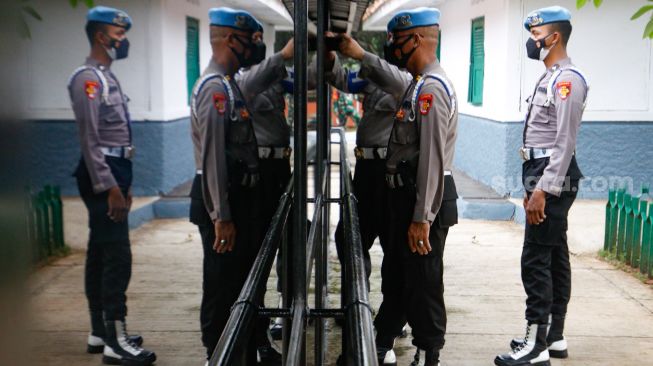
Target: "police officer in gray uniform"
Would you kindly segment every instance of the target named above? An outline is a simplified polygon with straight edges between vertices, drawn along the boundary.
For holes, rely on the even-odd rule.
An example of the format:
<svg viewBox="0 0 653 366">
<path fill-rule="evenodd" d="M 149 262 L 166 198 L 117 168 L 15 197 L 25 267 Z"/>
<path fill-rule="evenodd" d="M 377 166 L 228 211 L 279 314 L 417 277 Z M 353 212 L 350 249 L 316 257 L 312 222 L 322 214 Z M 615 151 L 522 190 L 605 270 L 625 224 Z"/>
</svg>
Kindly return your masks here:
<svg viewBox="0 0 653 366">
<path fill-rule="evenodd" d="M 209 13 L 213 54 L 211 62 L 194 87 L 191 103 L 191 126 L 197 172 L 191 191 L 190 220 L 198 226 L 202 239 L 204 251 L 203 274 L 203 295 L 201 309 L 202 341 L 207 350 L 207 359 L 211 356 L 230 314 L 230 309 L 237 297 L 259 250 L 264 235 L 263 214 L 260 205 L 262 198 L 257 144 L 250 114 L 244 95 L 257 92 L 251 83 L 243 82 L 244 91 L 234 82 L 234 76 L 240 67 L 247 67 L 259 63 L 265 56 L 265 48 L 260 39 L 260 24 L 249 12 L 222 7 L 211 9 Z M 262 67 L 257 81 L 262 85 L 270 85 L 279 79 L 285 70 L 282 56 L 276 55 L 266 62 L 277 66 Z M 252 337 L 248 351 L 248 365 L 256 362 L 256 337 Z"/>
<path fill-rule="evenodd" d="M 393 123 L 395 109 L 397 102 L 393 96 L 385 92 L 373 83 L 359 77 L 359 73 L 343 67 L 333 51 L 329 55 L 333 65 L 326 75 L 328 82 L 342 92 L 363 95 L 363 116 L 357 127 L 356 136 L 356 147 L 354 151 L 357 162 L 353 182 L 353 187 L 357 200 L 362 245 L 368 282 L 371 271 L 371 263 L 369 250 L 378 236 L 382 249 L 386 243 L 383 215 L 385 211 L 385 199 L 386 195 L 385 172 L 387 145 Z M 338 222 L 335 237 L 338 257 L 342 264 L 344 234 L 342 222 Z"/>
<path fill-rule="evenodd" d="M 582 175 L 575 158 L 576 139 L 580 126 L 588 89 L 588 84 L 582 72 L 573 65 L 565 50 L 572 30 L 569 10 L 557 6 L 535 10 L 527 16 L 524 25 L 531 35 L 526 44 L 527 56 L 532 59 L 543 61 L 547 71 L 539 79 L 531 96 L 525 121 L 523 147 L 519 150 L 523 161 L 523 181 L 526 194 L 524 200 L 527 221 L 521 262 L 522 280 L 527 295 L 525 316 L 527 321 L 526 336 L 522 339 L 514 339 L 511 343 L 512 352 L 496 357 L 495 364 L 504 366 L 525 365 L 550 365 L 549 357 L 567 358 L 567 343 L 563 335 L 567 306 L 571 293 L 571 272 L 566 232 L 568 212 L 576 197 L 580 179 Z"/>
<path fill-rule="evenodd" d="M 449 227 L 457 223 L 456 190 L 451 173 L 457 125 L 456 95 L 435 55 L 438 40 L 440 11 L 433 8 L 418 8 L 396 14 L 388 23 L 389 41 L 385 47 L 386 60 L 398 67 L 392 67 L 375 56 L 365 52 L 347 36 L 341 52 L 362 61 L 361 75 L 383 88 L 396 83 L 401 77 L 399 68 L 405 68 L 415 77 L 412 81 L 404 82 L 404 90 L 389 88 L 399 101 L 389 142 L 386 169 L 386 181 L 389 188 L 387 225 L 388 237 L 382 270 L 383 280 L 383 302 L 375 320 L 377 335 L 376 342 L 380 361 L 385 352 L 389 352 L 407 319 L 412 329 L 413 343 L 418 349 L 416 364 L 423 356 L 425 365 L 433 366 L 439 364 L 439 351 L 443 347 L 446 328 L 446 312 L 443 294 L 443 251 Z"/>
<path fill-rule="evenodd" d="M 292 59 L 294 42 L 292 38 L 281 51 L 270 58 L 254 66 L 241 69 L 235 76 L 236 83 L 240 88 L 251 113 L 251 117 L 258 148 L 260 183 L 263 201 L 258 204 L 262 206 L 262 235 L 266 234 L 282 195 L 289 181 L 291 174 L 290 162 L 291 148 L 289 147 L 291 130 L 285 116 L 285 93 L 292 93 L 292 69 L 283 66 L 283 60 Z M 259 359 L 266 360 L 281 356 L 271 347 L 265 328 L 257 329 Z M 273 339 L 281 339 L 280 322 L 271 328 Z M 281 292 L 281 280 L 280 259 L 277 260 L 278 291 Z"/>
<path fill-rule="evenodd" d="M 88 245 L 85 272 L 85 288 L 90 310 L 92 331 L 88 338 L 87 352 L 92 353 L 104 353 L 102 362 L 110 364 L 151 365 L 156 359 L 155 354 L 140 347 L 143 341 L 140 336 L 129 336 L 126 331 L 125 318 L 127 314 L 126 293 L 131 274 L 131 254 L 129 236 L 128 213 L 131 205 L 132 161 L 133 151 L 130 120 L 127 104 L 128 99 L 123 93 L 120 84 L 110 68 L 112 61 L 127 58 L 129 47 L 126 33 L 132 26 L 131 18 L 124 12 L 117 9 L 98 6 L 90 9 L 87 15 L 86 31 L 91 47 L 91 52 L 84 65 L 76 69 L 70 77 L 68 88 L 76 121 L 78 125 L 82 155 L 75 173 L 80 194 L 88 210 L 90 235 Z"/>
</svg>

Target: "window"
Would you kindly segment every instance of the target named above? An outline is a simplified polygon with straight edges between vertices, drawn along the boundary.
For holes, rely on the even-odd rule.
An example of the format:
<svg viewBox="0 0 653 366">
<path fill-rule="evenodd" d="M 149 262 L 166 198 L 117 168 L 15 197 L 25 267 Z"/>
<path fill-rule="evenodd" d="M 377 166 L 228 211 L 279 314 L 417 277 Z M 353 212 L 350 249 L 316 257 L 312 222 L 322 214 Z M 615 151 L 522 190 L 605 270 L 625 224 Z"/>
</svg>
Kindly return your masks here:
<svg viewBox="0 0 653 366">
<path fill-rule="evenodd" d="M 437 46 L 436 54 L 438 61 L 441 61 L 441 36 L 442 32 L 440 29 L 438 36 L 438 48 Z"/>
<path fill-rule="evenodd" d="M 469 75 L 468 102 L 474 105 L 482 105 L 483 95 L 484 63 L 484 17 L 483 17 L 472 20 L 471 37 L 470 66 Z"/>
<path fill-rule="evenodd" d="M 186 57 L 186 66 L 188 98 L 188 102 L 190 105 L 190 99 L 194 85 L 200 75 L 199 52 L 199 20 L 187 16 L 186 21 L 186 36 L 187 40 Z"/>
</svg>

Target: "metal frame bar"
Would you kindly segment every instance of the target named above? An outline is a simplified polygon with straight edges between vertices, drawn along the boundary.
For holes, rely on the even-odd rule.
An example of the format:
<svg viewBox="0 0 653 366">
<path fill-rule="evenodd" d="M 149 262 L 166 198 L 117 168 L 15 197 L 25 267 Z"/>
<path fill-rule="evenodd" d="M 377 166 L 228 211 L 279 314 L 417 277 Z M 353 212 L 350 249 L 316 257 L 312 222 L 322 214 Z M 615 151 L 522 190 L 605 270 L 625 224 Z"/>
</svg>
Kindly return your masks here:
<svg viewBox="0 0 653 366">
<path fill-rule="evenodd" d="M 303 365 L 305 358 L 305 337 L 307 306 L 306 300 L 307 294 L 306 269 L 306 253 L 307 183 L 307 160 L 306 156 L 307 136 L 306 132 L 307 112 L 307 81 L 308 37 L 307 27 L 308 21 L 308 0 L 295 0 L 294 7 L 294 117 L 294 172 L 293 176 L 296 188 L 294 198 L 293 211 L 292 286 L 293 292 L 292 311 L 293 315 L 291 329 L 286 351 L 284 355 L 284 365 Z"/>
<path fill-rule="evenodd" d="M 273 263 L 289 213 L 291 202 L 290 198 L 293 188 L 293 181 L 291 180 L 280 200 L 279 204 L 254 263 L 250 271 L 237 300 L 232 307 L 230 316 L 223 332 L 209 362 L 209 366 L 224 365 L 230 365 L 243 355 L 247 340 L 252 332 L 259 307 L 258 302 L 261 298 L 265 289 L 267 279 Z"/>
<path fill-rule="evenodd" d="M 347 148 L 344 128 L 331 128 L 330 90 L 325 77 L 325 50 L 324 34 L 328 27 L 330 17 L 328 0 L 317 0 L 317 131 L 316 162 L 307 162 L 307 114 L 308 0 L 294 0 L 295 51 L 294 56 L 294 172 L 272 221 L 258 255 L 238 298 L 232 309 L 228 322 L 210 361 L 209 366 L 226 366 L 242 362 L 257 317 L 284 317 L 283 334 L 283 365 L 306 365 L 306 339 L 307 319 L 315 319 L 314 365 L 324 365 L 327 352 L 325 318 L 345 318 L 346 326 L 343 332 L 343 351 L 348 365 L 363 366 L 378 366 L 372 330 L 371 311 L 368 302 L 368 292 L 359 227 L 356 199 L 351 190 L 351 176 L 346 152 Z M 331 204 L 339 204 L 345 231 L 345 255 L 342 273 L 344 300 L 341 308 L 328 308 L 328 251 Z M 282 250 L 282 307 L 273 309 L 259 307 L 279 242 Z M 340 197 L 331 197 L 331 170 L 336 164 L 340 168 Z M 307 302 L 307 291 L 313 269 L 315 270 L 315 309 L 309 309 Z M 315 178 L 314 198 L 307 198 L 308 165 L 312 165 Z M 314 204 L 311 230 L 307 233 L 307 203 Z M 340 145 L 339 161 L 331 161 L 331 147 L 334 143 Z M 288 219 L 292 210 L 292 240 L 289 240 Z M 339 133 L 339 141 L 331 141 L 332 133 Z"/>
<path fill-rule="evenodd" d="M 362 245 L 361 241 L 356 199 L 352 192 L 352 182 L 347 153 L 347 147 L 345 133 L 343 128 L 338 128 L 341 143 L 340 154 L 341 193 L 343 202 L 342 207 L 345 240 L 344 251 L 343 287 L 344 293 L 342 308 L 345 312 L 345 333 L 343 338 L 345 342 L 343 349 L 349 365 L 363 366 L 378 365 L 372 325 L 372 310 L 369 304 L 368 295 L 369 291 L 366 278 Z"/>
</svg>

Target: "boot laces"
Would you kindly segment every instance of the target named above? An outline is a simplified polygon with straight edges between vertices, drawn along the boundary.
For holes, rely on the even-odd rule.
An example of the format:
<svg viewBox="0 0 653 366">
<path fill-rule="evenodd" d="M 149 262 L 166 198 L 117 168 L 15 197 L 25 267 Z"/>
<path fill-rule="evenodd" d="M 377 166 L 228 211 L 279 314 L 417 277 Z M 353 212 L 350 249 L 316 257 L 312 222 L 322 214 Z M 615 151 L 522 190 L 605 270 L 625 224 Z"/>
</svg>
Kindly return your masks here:
<svg viewBox="0 0 653 366">
<path fill-rule="evenodd" d="M 126 328 L 126 322 L 120 322 L 120 328 L 118 334 L 118 338 L 120 346 L 125 350 L 130 353 L 135 354 L 133 355 L 139 354 L 144 350 L 138 346 L 133 342 L 129 338 Z"/>
<path fill-rule="evenodd" d="M 530 334 L 531 329 L 530 325 L 527 325 L 526 329 L 526 333 L 522 344 L 521 344 L 513 350 L 513 354 L 517 354 L 521 352 L 527 345 Z"/>
</svg>

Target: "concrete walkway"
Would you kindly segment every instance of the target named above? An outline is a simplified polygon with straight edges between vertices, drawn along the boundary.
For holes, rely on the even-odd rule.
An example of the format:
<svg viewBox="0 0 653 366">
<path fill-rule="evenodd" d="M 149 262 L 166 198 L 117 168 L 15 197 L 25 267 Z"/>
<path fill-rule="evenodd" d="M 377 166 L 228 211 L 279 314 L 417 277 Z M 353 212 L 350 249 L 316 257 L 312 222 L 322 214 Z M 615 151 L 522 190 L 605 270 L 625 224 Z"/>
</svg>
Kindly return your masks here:
<svg viewBox="0 0 653 366">
<path fill-rule="evenodd" d="M 496 354 L 507 350 L 508 340 L 523 333 L 524 295 L 520 280 L 519 263 L 523 233 L 521 226 L 512 222 L 463 220 L 450 233 L 445 253 L 445 282 L 449 321 L 447 343 L 442 353 L 443 365 L 491 365 Z M 589 246 L 573 257 L 573 294 L 566 331 L 570 346 L 570 358 L 564 361 L 554 360 L 553 365 L 582 366 L 597 365 L 653 365 L 653 288 L 595 258 L 602 234 L 597 226 L 602 212 L 600 203 L 590 201 L 579 205 L 578 215 L 584 217 L 585 224 L 572 225 L 571 237 Z M 129 291 L 129 330 L 144 335 L 147 347 L 156 351 L 161 366 L 202 365 L 204 353 L 200 343 L 198 315 L 201 292 L 201 259 L 200 240 L 195 227 L 183 219 L 152 221 L 132 231 L 134 262 L 133 275 Z M 68 225 L 68 241 L 73 245 L 73 254 L 37 271 L 30 279 L 31 303 L 31 337 L 35 345 L 31 365 L 68 366 L 100 365 L 100 357 L 84 353 L 88 323 L 83 285 L 85 227 L 79 222 Z M 381 301 L 379 271 L 382 253 L 376 244 L 373 249 L 372 304 L 376 310 Z M 339 306 L 339 268 L 332 243 L 330 289 L 332 306 Z M 341 329 L 329 321 L 329 362 L 333 365 L 339 352 Z M 409 365 L 413 352 L 409 337 L 398 342 L 396 347 L 400 365 Z M 83 208 L 74 200 L 66 200 L 66 220 L 83 220 Z M 277 293 L 268 290 L 267 306 L 275 306 Z M 268 288 L 273 289 L 275 279 L 271 277 Z"/>
</svg>

